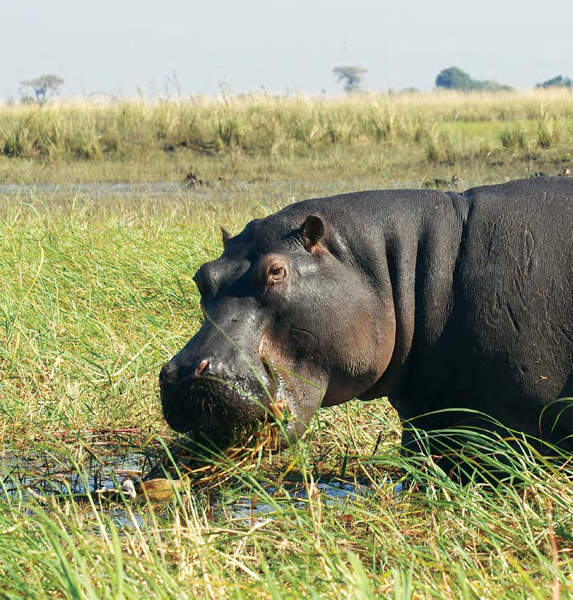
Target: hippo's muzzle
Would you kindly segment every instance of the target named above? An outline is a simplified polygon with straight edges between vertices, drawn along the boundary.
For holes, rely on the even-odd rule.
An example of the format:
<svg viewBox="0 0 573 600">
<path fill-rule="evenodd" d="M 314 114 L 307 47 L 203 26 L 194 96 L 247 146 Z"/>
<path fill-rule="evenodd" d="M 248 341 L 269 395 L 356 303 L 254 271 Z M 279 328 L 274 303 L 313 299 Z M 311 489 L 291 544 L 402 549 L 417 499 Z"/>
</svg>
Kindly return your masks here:
<svg viewBox="0 0 573 600">
<path fill-rule="evenodd" d="M 268 412 L 265 407 L 272 396 L 272 382 L 268 377 L 250 372 L 245 376 L 231 377 L 216 373 L 222 370 L 207 359 L 200 360 L 197 364 L 186 366 L 178 354 L 162 368 L 159 378 L 160 391 L 163 413 L 168 425 L 178 432 L 188 434 L 194 438 L 219 444 L 228 443 L 237 433 L 254 424 L 263 421 Z"/>
</svg>

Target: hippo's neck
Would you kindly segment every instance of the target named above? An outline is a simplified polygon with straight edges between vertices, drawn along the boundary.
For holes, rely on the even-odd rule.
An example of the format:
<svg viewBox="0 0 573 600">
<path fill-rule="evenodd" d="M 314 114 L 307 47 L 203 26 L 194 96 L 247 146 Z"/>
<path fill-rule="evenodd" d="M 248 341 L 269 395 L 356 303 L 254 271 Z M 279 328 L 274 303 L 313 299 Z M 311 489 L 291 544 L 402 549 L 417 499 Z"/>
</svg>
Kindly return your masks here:
<svg viewBox="0 0 573 600">
<path fill-rule="evenodd" d="M 375 385 L 359 397 L 365 400 L 398 394 L 409 367 L 409 359 L 415 347 L 417 352 L 433 346 L 439 339 L 451 313 L 453 305 L 453 280 L 469 210 L 468 200 L 459 194 L 430 193 L 412 200 L 415 205 L 397 211 L 384 220 L 383 232 L 386 275 L 390 285 L 395 318 L 395 337 L 392 358 L 385 372 Z"/>
</svg>

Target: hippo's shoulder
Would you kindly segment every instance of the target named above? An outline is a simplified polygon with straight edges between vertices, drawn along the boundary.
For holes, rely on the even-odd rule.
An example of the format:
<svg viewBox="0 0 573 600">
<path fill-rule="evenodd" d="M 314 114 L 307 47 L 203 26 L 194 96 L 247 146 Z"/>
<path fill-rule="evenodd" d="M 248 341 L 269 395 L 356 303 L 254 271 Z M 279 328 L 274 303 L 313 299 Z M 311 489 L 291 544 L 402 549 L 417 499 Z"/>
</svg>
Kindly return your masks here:
<svg viewBox="0 0 573 600">
<path fill-rule="evenodd" d="M 459 194 L 449 194 L 436 190 L 406 189 L 396 190 L 372 190 L 348 193 L 327 197 L 322 197 L 306 200 L 289 205 L 273 216 L 283 218 L 299 218 L 303 215 L 314 213 L 327 218 L 333 223 L 339 222 L 343 223 L 349 220 L 360 221 L 368 223 L 377 222 L 393 215 L 407 214 L 411 217 L 417 214 L 421 215 L 439 205 L 451 206 L 453 197 L 457 198 L 458 202 L 467 202 Z"/>
</svg>

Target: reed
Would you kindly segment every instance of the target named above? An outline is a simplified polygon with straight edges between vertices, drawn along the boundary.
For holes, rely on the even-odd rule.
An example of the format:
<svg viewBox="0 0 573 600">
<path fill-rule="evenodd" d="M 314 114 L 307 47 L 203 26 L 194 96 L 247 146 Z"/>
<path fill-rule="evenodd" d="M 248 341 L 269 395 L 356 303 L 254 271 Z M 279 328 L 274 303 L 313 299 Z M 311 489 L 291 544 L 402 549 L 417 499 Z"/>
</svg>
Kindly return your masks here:
<svg viewBox="0 0 573 600">
<path fill-rule="evenodd" d="M 92 163 L 98 165 L 99 181 L 107 179 L 102 164 L 121 165 L 145 162 L 156 165 L 151 174 L 158 180 L 171 179 L 183 160 L 214 164 L 230 158 L 241 165 L 263 160 L 281 163 L 302 159 L 331 157 L 339 148 L 358 158 L 382 152 L 388 165 L 405 169 L 405 162 L 462 165 L 477 160 L 493 162 L 508 159 L 507 152 L 518 153 L 521 160 L 568 160 L 572 136 L 573 97 L 567 90 L 535 90 L 530 92 L 476 93 L 435 92 L 376 95 L 359 94 L 341 98 L 280 97 L 263 95 L 229 96 L 216 100 L 204 98 L 112 101 L 102 104 L 71 102 L 42 106 L 0 106 L 0 179 L 20 181 L 22 161 L 37 160 L 45 167 L 55 164 Z M 517 143 L 509 139 L 516 130 L 520 132 Z M 141 179 L 141 170 L 137 177 L 127 174 L 127 178 Z"/>
</svg>

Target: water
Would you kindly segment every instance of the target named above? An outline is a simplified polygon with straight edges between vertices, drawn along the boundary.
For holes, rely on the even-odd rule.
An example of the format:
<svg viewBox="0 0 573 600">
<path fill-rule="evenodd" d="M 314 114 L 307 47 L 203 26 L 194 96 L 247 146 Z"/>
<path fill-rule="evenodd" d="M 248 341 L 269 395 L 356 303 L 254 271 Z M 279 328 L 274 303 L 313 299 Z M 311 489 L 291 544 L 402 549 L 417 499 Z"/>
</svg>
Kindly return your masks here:
<svg viewBox="0 0 573 600">
<path fill-rule="evenodd" d="M 59 184 L 48 183 L 26 184 L 0 184 L 0 196 L 31 197 L 39 195 L 45 196 L 76 197 L 93 199 L 114 198 L 152 199 L 185 195 L 197 198 L 215 196 L 220 199 L 232 198 L 239 192 L 247 192 L 254 188 L 263 186 L 268 189 L 284 191 L 286 202 L 289 198 L 289 193 L 295 194 L 300 199 L 316 194 L 323 195 L 337 194 L 349 191 L 344 182 L 320 182 L 301 180 L 277 181 L 238 181 L 216 181 L 209 185 L 200 185 L 190 188 L 179 182 L 151 182 L 131 183 L 127 182 L 107 183 Z M 404 182 L 391 181 L 384 187 L 391 188 L 403 187 Z M 378 187 L 370 182 L 364 182 L 363 189 L 372 189 Z"/>
<path fill-rule="evenodd" d="M 111 489 L 127 477 L 138 478 L 142 475 L 149 458 L 142 453 L 129 451 L 110 444 L 97 447 L 98 454 L 90 454 L 82 460 L 81 469 L 71 457 L 48 451 L 38 451 L 33 455 L 8 453 L 3 456 L 0 471 L 2 486 L 1 496 L 20 494 L 37 498 L 53 496 L 57 498 L 80 497 L 100 489 Z"/>
<path fill-rule="evenodd" d="M 294 502 L 296 508 L 304 509 L 308 503 L 308 496 L 307 487 L 302 484 L 295 486 L 290 486 L 288 499 L 278 499 L 274 505 L 263 502 L 253 504 L 248 497 L 244 497 L 229 505 L 227 512 L 233 518 L 241 520 L 263 517 L 278 510 L 285 509 Z M 372 489 L 370 485 L 339 481 L 319 482 L 315 484 L 315 489 L 322 497 L 324 503 L 329 506 L 337 505 L 342 508 L 349 504 L 363 500 L 372 495 Z M 272 496 L 276 490 L 269 487 L 268 494 Z"/>
<path fill-rule="evenodd" d="M 150 469 L 150 458 L 141 452 L 111 444 L 98 446 L 98 454 L 86 457 L 79 469 L 70 458 L 51 452 L 42 451 L 34 456 L 13 453 L 4 456 L 0 470 L 1 487 L 0 498 L 21 497 L 25 500 L 33 499 L 49 506 L 53 499 L 59 502 L 73 499 L 80 503 L 89 499 L 87 495 L 101 489 L 110 491 L 117 489 L 126 478 L 138 479 Z M 301 482 L 292 482 L 279 487 L 260 483 L 267 493 L 257 494 L 249 485 L 232 491 L 232 499 L 227 503 L 215 492 L 212 496 L 211 511 L 214 516 L 240 521 L 264 518 L 271 513 L 286 510 L 293 506 L 304 510 L 308 503 L 308 486 Z M 370 485 L 337 480 L 319 481 L 313 487 L 313 494 L 320 495 L 326 505 L 343 507 L 349 504 L 363 501 L 373 494 Z M 103 511 L 122 526 L 133 527 L 140 522 L 133 524 L 134 513 L 121 506 L 122 499 L 117 497 L 118 503 L 103 503 Z M 90 505 L 86 503 L 86 517 L 90 512 Z"/>
<path fill-rule="evenodd" d="M 180 183 L 159 182 L 139 183 L 97 183 L 75 184 L 59 184 L 43 183 L 30 185 L 8 184 L 0 184 L 0 195 L 12 196 L 57 195 L 67 197 L 88 197 L 93 199 L 121 197 L 152 198 L 172 195 L 176 193 L 180 194 L 186 190 Z M 201 189 L 195 191 L 200 193 Z"/>
</svg>

